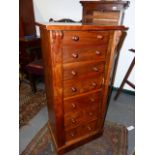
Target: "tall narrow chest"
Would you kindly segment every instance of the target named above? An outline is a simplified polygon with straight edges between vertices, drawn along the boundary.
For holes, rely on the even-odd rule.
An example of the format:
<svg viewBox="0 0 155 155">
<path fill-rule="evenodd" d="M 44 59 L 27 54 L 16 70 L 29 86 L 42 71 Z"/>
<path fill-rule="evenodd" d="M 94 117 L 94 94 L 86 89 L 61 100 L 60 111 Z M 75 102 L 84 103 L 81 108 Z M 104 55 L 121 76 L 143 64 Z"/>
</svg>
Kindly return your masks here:
<svg viewBox="0 0 155 155">
<path fill-rule="evenodd" d="M 46 89 L 49 119 L 49 127 L 52 139 L 56 148 L 58 155 L 62 154 L 67 151 L 73 148 L 83 144 L 101 135 L 103 131 L 103 129 L 107 97 L 111 71 L 116 48 L 123 31 L 127 29 L 123 26 L 96 26 L 76 24 L 62 23 L 61 25 L 57 23 L 49 24 L 38 23 L 41 32 L 42 50 L 44 63 L 45 77 L 45 83 Z"/>
</svg>

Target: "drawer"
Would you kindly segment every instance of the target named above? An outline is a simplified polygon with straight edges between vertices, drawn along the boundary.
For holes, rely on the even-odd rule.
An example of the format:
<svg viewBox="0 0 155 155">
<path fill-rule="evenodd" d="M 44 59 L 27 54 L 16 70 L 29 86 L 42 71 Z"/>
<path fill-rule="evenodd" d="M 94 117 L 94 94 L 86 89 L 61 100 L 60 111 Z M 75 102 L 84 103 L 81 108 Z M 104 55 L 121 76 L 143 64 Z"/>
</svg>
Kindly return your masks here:
<svg viewBox="0 0 155 155">
<path fill-rule="evenodd" d="M 96 120 L 97 119 L 99 114 L 99 110 L 98 106 L 90 106 L 88 109 L 88 107 L 84 109 L 82 109 L 79 111 L 70 113 L 64 116 L 64 121 L 65 129 L 71 129 L 78 126 L 83 124 L 85 122 L 89 122 L 93 120 Z"/>
<path fill-rule="evenodd" d="M 84 76 L 95 75 L 101 75 L 104 71 L 104 62 L 96 62 L 82 63 L 79 62 L 77 63 L 70 64 L 70 63 L 63 66 L 63 79 L 66 80 L 72 79 Z"/>
<path fill-rule="evenodd" d="M 90 106 L 84 110 L 84 119 L 83 117 L 84 122 L 87 122 L 91 120 L 97 119 L 97 118 L 99 115 L 99 107 L 91 106 L 93 107 Z"/>
<path fill-rule="evenodd" d="M 82 109 L 81 111 L 75 112 L 71 114 L 64 116 L 64 123 L 65 129 L 71 129 L 76 127 L 80 125 L 81 125 L 82 121 L 83 123 L 84 112 Z"/>
<path fill-rule="evenodd" d="M 92 60 L 92 58 L 95 60 L 105 60 L 106 52 L 107 52 L 108 44 L 103 45 L 105 46 L 92 46 L 92 45 L 87 47 L 79 48 L 77 48 L 73 46 L 63 47 L 63 63 L 77 62 L 84 61 L 88 61 Z"/>
<path fill-rule="evenodd" d="M 80 48 L 85 47 L 86 47 L 94 45 L 104 45 L 108 44 L 110 33 L 109 31 L 64 31 L 63 46 L 69 46 L 67 45 L 74 47 L 79 47 L 77 48 L 82 47 Z"/>
<path fill-rule="evenodd" d="M 74 140 L 83 136 L 85 136 L 89 134 L 90 134 L 97 129 L 97 120 L 93 121 L 92 121 L 84 125 L 79 126 L 76 128 L 70 130 L 66 130 L 65 132 L 65 136 L 67 142 L 68 141 Z"/>
<path fill-rule="evenodd" d="M 103 4 L 99 3 L 101 4 L 92 5 L 90 4 L 86 5 L 90 7 L 85 7 L 85 13 L 84 11 L 85 15 L 89 15 L 93 14 L 94 11 L 107 12 L 115 11 L 113 12 L 115 13 L 123 11 L 124 7 L 122 4 Z"/>
<path fill-rule="evenodd" d="M 64 113 L 67 114 L 73 112 L 75 112 L 80 111 L 80 110 L 91 106 L 92 107 L 99 107 L 99 105 L 101 101 L 101 93 L 99 90 L 98 92 L 92 93 L 85 95 L 81 95 L 83 96 L 73 98 L 68 100 L 64 100 Z"/>
<path fill-rule="evenodd" d="M 104 83 L 104 79 L 103 76 L 87 76 L 87 78 L 78 78 L 74 80 L 70 80 L 64 81 L 64 96 L 65 98 L 68 97 L 80 94 L 101 88 L 102 84 Z"/>
</svg>

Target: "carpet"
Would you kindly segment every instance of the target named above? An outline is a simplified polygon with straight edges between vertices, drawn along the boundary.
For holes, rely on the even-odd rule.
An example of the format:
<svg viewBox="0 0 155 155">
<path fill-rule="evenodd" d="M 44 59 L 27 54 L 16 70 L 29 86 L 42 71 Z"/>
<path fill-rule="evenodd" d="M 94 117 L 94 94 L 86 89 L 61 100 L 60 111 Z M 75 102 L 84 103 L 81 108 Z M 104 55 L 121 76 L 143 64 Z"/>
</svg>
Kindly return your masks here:
<svg viewBox="0 0 155 155">
<path fill-rule="evenodd" d="M 69 152 L 65 153 L 65 155 L 126 155 L 127 153 L 127 130 L 125 126 L 110 122 L 106 122 L 104 126 L 104 132 L 102 136 L 73 150 Z M 21 155 L 56 155 L 55 151 L 54 151 L 52 143 L 50 139 L 50 135 L 47 124 L 45 124 L 45 125 L 37 134 L 32 140 L 26 148 L 22 153 Z"/>
<path fill-rule="evenodd" d="M 21 127 L 28 124 L 29 120 L 33 118 L 46 104 L 46 95 L 44 90 L 39 90 L 35 93 L 34 94 L 31 90 L 31 88 L 29 84 L 22 82 L 24 83 L 21 83 L 19 90 L 19 127 Z"/>
</svg>

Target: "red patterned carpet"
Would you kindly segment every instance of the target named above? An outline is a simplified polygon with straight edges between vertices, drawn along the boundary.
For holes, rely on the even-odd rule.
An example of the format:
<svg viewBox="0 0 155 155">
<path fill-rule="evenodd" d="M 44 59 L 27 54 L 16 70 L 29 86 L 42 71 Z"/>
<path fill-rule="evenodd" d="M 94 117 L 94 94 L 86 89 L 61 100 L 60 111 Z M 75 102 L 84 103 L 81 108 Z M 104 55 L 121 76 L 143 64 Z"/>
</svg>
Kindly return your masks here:
<svg viewBox="0 0 155 155">
<path fill-rule="evenodd" d="M 125 126 L 110 122 L 106 122 L 104 128 L 104 134 L 99 138 L 92 141 L 73 150 L 65 154 L 66 155 L 126 155 L 127 153 L 127 130 Z M 50 135 L 47 124 L 37 133 L 37 134 L 26 148 L 21 155 L 56 155 L 54 149 L 53 151 L 52 143 L 50 139 Z"/>
<path fill-rule="evenodd" d="M 19 91 L 19 126 L 21 127 L 29 123 L 27 122 L 34 117 L 45 105 L 46 107 L 46 95 L 44 91 L 43 90 L 39 90 L 35 93 L 36 94 L 32 93 L 30 85 L 25 83 L 21 83 L 21 85 Z"/>
</svg>

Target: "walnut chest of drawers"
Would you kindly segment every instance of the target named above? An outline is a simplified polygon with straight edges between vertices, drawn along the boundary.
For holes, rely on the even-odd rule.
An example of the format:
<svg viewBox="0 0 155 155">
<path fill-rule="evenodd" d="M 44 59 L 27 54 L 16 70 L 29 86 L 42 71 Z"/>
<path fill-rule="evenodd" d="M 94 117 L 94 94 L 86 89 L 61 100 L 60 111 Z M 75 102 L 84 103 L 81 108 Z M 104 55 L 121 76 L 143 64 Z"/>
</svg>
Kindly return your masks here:
<svg viewBox="0 0 155 155">
<path fill-rule="evenodd" d="M 122 33 L 127 29 L 123 26 L 95 26 L 76 24 L 58 24 L 56 23 L 50 24 L 36 23 L 40 26 L 43 58 L 44 59 L 45 77 L 45 83 L 46 89 L 49 119 L 49 127 L 54 144 L 58 155 L 62 154 L 67 151 L 101 135 L 103 129 L 105 113 L 107 96 L 110 74 L 113 61 L 114 53 Z"/>
</svg>

